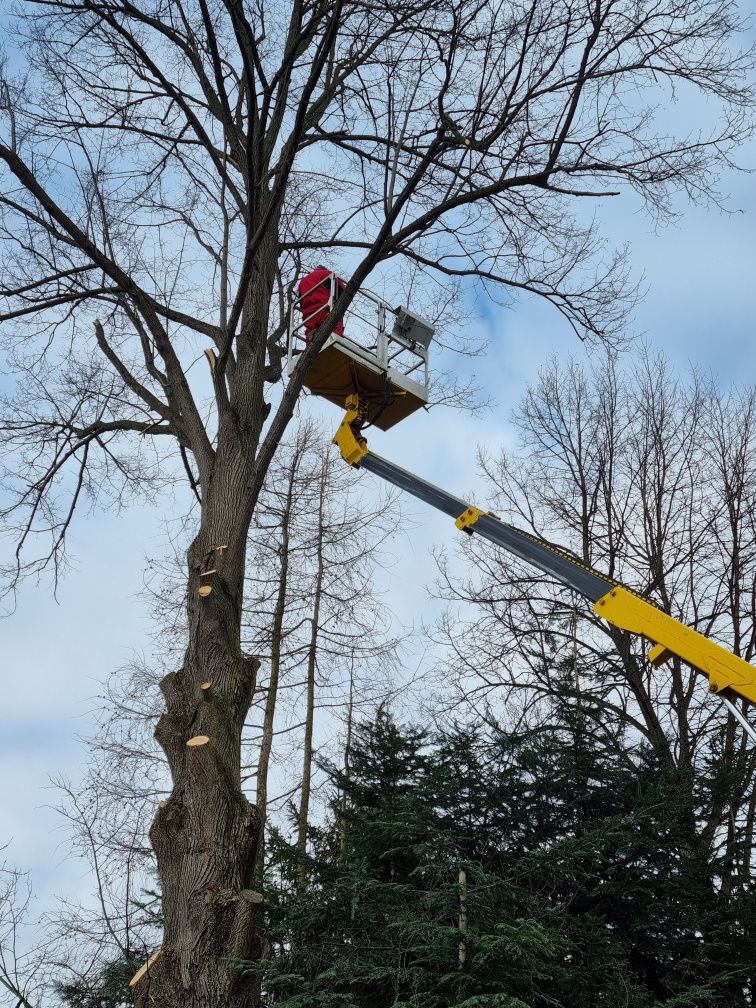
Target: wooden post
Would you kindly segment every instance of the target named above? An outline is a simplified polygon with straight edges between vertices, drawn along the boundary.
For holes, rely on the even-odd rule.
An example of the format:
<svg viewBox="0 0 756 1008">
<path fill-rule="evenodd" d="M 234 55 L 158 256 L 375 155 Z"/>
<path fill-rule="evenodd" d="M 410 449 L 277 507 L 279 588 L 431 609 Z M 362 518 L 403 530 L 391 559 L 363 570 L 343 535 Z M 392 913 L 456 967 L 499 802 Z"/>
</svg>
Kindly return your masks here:
<svg viewBox="0 0 756 1008">
<path fill-rule="evenodd" d="M 467 954 L 467 941 L 466 937 L 467 925 L 467 878 L 465 869 L 460 869 L 458 875 L 459 897 L 459 926 L 460 936 L 458 948 L 458 971 L 464 970 L 466 964 Z"/>
</svg>

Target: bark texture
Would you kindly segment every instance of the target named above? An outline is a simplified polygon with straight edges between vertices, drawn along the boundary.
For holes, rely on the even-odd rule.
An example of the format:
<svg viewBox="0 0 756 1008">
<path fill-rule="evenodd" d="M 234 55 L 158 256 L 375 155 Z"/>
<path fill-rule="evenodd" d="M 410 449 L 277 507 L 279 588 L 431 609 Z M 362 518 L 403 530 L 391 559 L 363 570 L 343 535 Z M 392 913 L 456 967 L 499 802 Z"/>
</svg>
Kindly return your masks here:
<svg viewBox="0 0 756 1008">
<path fill-rule="evenodd" d="M 163 679 L 161 686 L 167 707 L 155 732 L 169 762 L 174 785 L 170 797 L 159 807 L 149 834 L 157 856 L 163 896 L 164 951 L 136 990 L 135 1004 L 205 1008 L 212 1005 L 249 1006 L 257 1002 L 257 979 L 239 972 L 238 959 L 259 959 L 265 942 L 254 924 L 259 898 L 252 888 L 260 831 L 260 815 L 240 789 L 241 734 L 253 692 L 258 661 L 238 648 L 238 610 L 234 596 L 223 576 L 224 557 L 214 554 L 213 561 L 218 573 L 206 579 L 199 576 L 214 543 L 201 535 L 190 551 L 190 583 L 188 600 L 190 642 L 183 666 Z M 187 739 L 199 734 L 210 737 L 206 746 L 187 747 Z M 212 581 L 213 592 L 203 599 L 196 590 L 204 581 Z M 200 691 L 201 682 L 210 681 L 210 690 Z"/>
</svg>

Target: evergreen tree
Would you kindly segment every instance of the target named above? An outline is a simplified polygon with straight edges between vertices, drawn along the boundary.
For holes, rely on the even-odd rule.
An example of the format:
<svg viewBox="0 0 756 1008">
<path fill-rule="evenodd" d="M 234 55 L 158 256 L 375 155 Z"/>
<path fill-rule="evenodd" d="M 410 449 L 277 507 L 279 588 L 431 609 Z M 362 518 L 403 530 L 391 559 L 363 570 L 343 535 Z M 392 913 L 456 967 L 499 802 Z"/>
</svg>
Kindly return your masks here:
<svg viewBox="0 0 756 1008">
<path fill-rule="evenodd" d="M 546 724 L 535 730 L 514 734 L 456 728 L 440 735 L 397 725 L 385 711 L 355 732 L 349 774 L 331 771 L 338 794 L 330 821 L 313 835 L 304 888 L 297 884 L 298 853 L 280 836 L 275 837 L 267 898 L 273 955 L 262 982 L 268 1005 L 288 1008 L 325 1005 L 355 1008 L 684 1008 L 715 1008 L 751 1004 L 746 993 L 753 960 L 753 902 L 749 893 L 725 893 L 716 885 L 722 868 L 715 846 L 704 850 L 691 823 L 690 784 L 606 721 L 598 699 L 563 687 Z M 734 786 L 714 760 L 701 776 L 701 788 Z"/>
<path fill-rule="evenodd" d="M 689 802 L 692 787 L 679 770 L 660 764 L 652 749 L 629 742 L 606 717 L 599 699 L 575 692 L 563 683 L 556 693 L 548 728 L 521 738 L 501 740 L 516 751 L 509 798 L 517 847 L 511 852 L 527 875 L 527 888 L 547 894 L 552 911 L 560 916 L 560 933 L 569 941 L 570 985 L 559 997 L 564 1005 L 744 1005 L 743 983 L 754 949 L 734 920 L 740 915 L 754 919 L 751 896 L 739 894 L 737 911 L 718 889 L 719 859 L 701 846 Z M 709 786 L 716 787 L 718 770 L 713 771 Z"/>
<path fill-rule="evenodd" d="M 426 1008 L 512 1008 L 532 1004 L 554 1004 L 547 992 L 562 951 L 562 940 L 529 915 L 506 878 L 489 872 L 476 854 L 475 824 L 477 789 L 467 797 L 468 818 L 461 822 L 450 811 L 454 772 L 473 751 L 462 731 L 454 734 L 440 751 L 423 731 L 399 726 L 383 711 L 372 725 L 361 726 L 355 734 L 349 775 L 333 772 L 341 797 L 337 818 L 315 838 L 315 853 L 309 865 L 310 887 L 296 896 L 291 848 L 278 837 L 275 842 L 277 886 L 269 891 L 271 935 L 276 954 L 265 981 L 269 1004 L 292 1008 L 308 1005 Z M 461 902 L 470 922 L 466 930 L 460 930 Z M 460 761 L 453 759 L 453 743 L 460 745 Z"/>
<path fill-rule="evenodd" d="M 63 1002 L 73 1008 L 127 1008 L 132 1004 L 132 1000 L 129 982 L 141 963 L 135 959 L 123 957 L 104 965 L 93 978 L 79 980 L 57 985 L 56 991 Z"/>
</svg>

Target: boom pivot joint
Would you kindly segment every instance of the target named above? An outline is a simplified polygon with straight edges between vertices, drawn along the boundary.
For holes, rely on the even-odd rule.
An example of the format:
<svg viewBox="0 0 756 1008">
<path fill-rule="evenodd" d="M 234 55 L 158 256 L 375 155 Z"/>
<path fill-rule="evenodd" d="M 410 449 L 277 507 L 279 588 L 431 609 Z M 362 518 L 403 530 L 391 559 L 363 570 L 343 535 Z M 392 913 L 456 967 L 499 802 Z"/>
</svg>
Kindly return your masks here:
<svg viewBox="0 0 756 1008">
<path fill-rule="evenodd" d="M 356 394 L 351 394 L 345 399 L 346 413 L 333 439 L 333 443 L 338 447 L 344 460 L 350 465 L 357 466 L 367 453 L 368 449 L 367 440 L 361 435 L 361 429 L 366 420 L 368 404 Z"/>
</svg>

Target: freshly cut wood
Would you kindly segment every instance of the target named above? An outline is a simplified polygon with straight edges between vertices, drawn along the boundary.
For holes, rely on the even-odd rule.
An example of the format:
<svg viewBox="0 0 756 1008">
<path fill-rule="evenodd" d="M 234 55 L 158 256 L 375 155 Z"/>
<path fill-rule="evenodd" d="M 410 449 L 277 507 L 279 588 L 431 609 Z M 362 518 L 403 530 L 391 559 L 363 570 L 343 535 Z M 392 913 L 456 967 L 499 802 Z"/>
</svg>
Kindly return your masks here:
<svg viewBox="0 0 756 1008">
<path fill-rule="evenodd" d="M 189 747 L 197 747 L 202 746 L 206 744 L 210 741 L 209 737 L 205 735 L 197 735 L 187 740 L 186 745 Z"/>
<path fill-rule="evenodd" d="M 210 368 L 211 374 L 214 378 L 216 372 L 217 356 L 212 348 L 205 348 L 203 352 L 207 359 Z"/>
<path fill-rule="evenodd" d="M 212 685 L 212 681 L 205 681 L 200 684 L 200 690 L 203 691 L 203 694 L 207 695 L 211 689 Z"/>
<path fill-rule="evenodd" d="M 161 955 L 162 949 L 159 949 L 153 953 L 134 975 L 129 982 L 129 987 L 134 987 L 147 972 L 151 966 L 157 959 Z"/>
<path fill-rule="evenodd" d="M 198 595 L 203 598 L 207 597 L 211 594 L 213 590 L 211 586 L 207 585 L 201 585 L 198 590 Z"/>
</svg>

